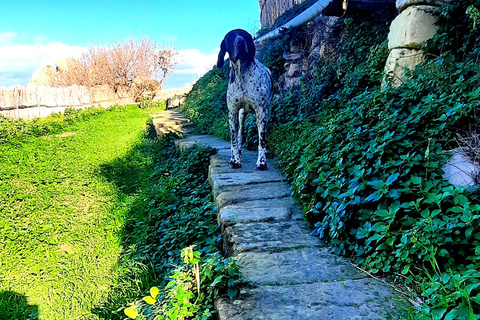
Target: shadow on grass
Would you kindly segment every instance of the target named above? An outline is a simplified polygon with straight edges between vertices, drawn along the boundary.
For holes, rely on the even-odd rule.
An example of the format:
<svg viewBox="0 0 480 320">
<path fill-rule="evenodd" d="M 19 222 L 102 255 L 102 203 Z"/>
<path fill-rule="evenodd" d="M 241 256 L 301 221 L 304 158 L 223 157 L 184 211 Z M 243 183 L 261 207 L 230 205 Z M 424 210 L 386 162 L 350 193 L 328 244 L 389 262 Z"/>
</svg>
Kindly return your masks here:
<svg viewBox="0 0 480 320">
<path fill-rule="evenodd" d="M 151 176 L 164 157 L 165 152 L 174 152 L 174 150 L 164 150 L 166 143 L 157 139 L 154 128 L 150 126 L 148 130 L 137 144 L 125 155 L 101 166 L 100 174 L 117 187 L 117 194 L 119 201 L 116 206 L 127 208 L 123 214 L 125 223 L 119 235 L 124 250 L 117 262 L 116 269 L 118 273 L 117 282 L 111 289 L 106 300 L 101 304 L 96 306 L 91 312 L 102 319 L 126 319 L 123 311 L 127 304 L 136 300 L 153 285 L 158 283 L 157 274 L 147 255 L 144 251 L 145 243 L 152 239 L 147 240 L 150 224 L 141 222 L 148 214 L 148 203 L 144 200 L 153 184 Z"/>
<path fill-rule="evenodd" d="M 17 293 L 13 291 L 0 291 L 0 319 L 5 320 L 26 320 L 39 319 L 39 311 L 37 305 L 32 305 L 28 304 L 27 298 L 25 295 Z"/>
</svg>

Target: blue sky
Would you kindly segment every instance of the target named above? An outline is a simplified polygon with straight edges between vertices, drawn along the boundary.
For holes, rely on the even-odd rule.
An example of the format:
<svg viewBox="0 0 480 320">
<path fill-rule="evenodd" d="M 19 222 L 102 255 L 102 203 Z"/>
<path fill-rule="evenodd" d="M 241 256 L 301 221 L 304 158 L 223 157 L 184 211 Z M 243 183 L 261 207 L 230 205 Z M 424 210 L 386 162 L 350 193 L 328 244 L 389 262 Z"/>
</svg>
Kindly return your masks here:
<svg viewBox="0 0 480 320">
<path fill-rule="evenodd" d="M 115 1 L 87 0 L 78 1 L 14 0 L 0 0 L 0 86 L 26 85 L 36 69 L 44 65 L 53 64 L 56 58 L 79 55 L 86 47 L 102 44 L 107 45 L 130 38 L 150 38 L 159 45 L 166 44 L 175 47 L 182 54 L 183 62 L 176 70 L 174 75 L 167 78 L 164 84 L 165 89 L 183 86 L 194 81 L 214 65 L 222 38 L 230 29 L 241 28 L 253 34 L 260 28 L 259 0 L 221 1 L 212 0 L 192 1 L 183 0 L 163 1 L 140 1 L 119 0 Z"/>
</svg>

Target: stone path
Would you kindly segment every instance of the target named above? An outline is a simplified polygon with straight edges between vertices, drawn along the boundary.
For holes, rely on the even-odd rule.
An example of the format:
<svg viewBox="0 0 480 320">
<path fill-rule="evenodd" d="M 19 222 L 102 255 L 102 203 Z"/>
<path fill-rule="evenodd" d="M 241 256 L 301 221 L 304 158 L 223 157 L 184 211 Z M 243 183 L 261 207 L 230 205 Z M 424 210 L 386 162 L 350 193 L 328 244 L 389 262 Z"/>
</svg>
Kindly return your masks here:
<svg viewBox="0 0 480 320">
<path fill-rule="evenodd" d="M 269 170 L 265 172 L 255 171 L 256 152 L 242 150 L 242 169 L 229 169 L 230 143 L 207 136 L 191 135 L 175 142 L 181 150 L 193 144 L 202 144 L 209 145 L 219 150 L 218 154 L 212 156 L 209 171 L 209 179 L 212 186 L 215 201 L 218 207 L 218 218 L 222 233 L 223 249 L 226 255 L 233 258 L 242 268 L 243 275 L 254 284 L 253 288 L 242 290 L 239 297 L 233 301 L 224 296 L 215 303 L 220 320 L 275 319 L 294 320 L 317 319 L 407 319 L 406 306 L 401 297 L 397 296 L 389 286 L 368 276 L 353 266 L 347 259 L 334 255 L 316 238 L 312 236 L 302 216 L 301 207 L 291 198 L 291 187 L 272 161 L 268 162 Z M 177 118 L 179 111 L 168 111 Z"/>
</svg>

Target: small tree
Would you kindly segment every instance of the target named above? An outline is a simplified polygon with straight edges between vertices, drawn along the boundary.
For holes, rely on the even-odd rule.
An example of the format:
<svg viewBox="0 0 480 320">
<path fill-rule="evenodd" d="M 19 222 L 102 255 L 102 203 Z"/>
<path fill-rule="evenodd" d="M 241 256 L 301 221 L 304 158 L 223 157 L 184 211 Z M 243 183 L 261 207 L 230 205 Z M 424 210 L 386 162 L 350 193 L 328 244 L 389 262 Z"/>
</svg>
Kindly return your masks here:
<svg viewBox="0 0 480 320">
<path fill-rule="evenodd" d="M 162 45 L 164 46 L 158 50 L 156 57 L 156 61 L 160 74 L 160 79 L 159 81 L 161 85 L 165 79 L 167 75 L 172 74 L 175 67 L 179 65 L 180 61 L 178 52 L 175 48 L 171 48 L 166 45 Z"/>
<path fill-rule="evenodd" d="M 161 88 L 161 84 L 167 75 L 171 74 L 173 70 L 179 63 L 177 50 L 164 45 L 157 51 L 155 43 L 147 38 L 139 40 L 129 39 L 121 43 L 116 43 L 111 46 L 99 46 L 91 47 L 78 59 L 72 58 L 62 59 L 57 62 L 57 67 L 50 70 L 46 74 L 50 86 L 61 87 L 76 85 L 90 86 L 106 85 L 116 92 L 122 88 L 136 98 L 149 96 L 153 97 L 156 91 Z M 162 79 L 158 81 L 152 79 L 159 71 Z"/>
</svg>

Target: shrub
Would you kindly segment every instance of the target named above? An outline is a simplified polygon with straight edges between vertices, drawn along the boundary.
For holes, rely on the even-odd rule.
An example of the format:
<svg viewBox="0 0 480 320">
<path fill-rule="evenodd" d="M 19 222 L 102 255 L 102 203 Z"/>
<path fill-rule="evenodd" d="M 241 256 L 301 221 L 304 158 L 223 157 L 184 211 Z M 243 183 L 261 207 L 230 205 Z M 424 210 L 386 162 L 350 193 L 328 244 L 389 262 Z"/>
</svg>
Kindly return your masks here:
<svg viewBox="0 0 480 320">
<path fill-rule="evenodd" d="M 182 110 L 192 121 L 196 126 L 197 130 L 202 133 L 210 134 L 223 139 L 228 139 L 229 135 L 226 99 L 226 94 L 228 83 L 228 75 L 229 63 L 225 63 L 224 67 L 220 69 L 215 68 L 210 71 L 204 76 L 196 82 L 192 89 L 187 95 L 185 104 L 182 106 Z"/>
</svg>

